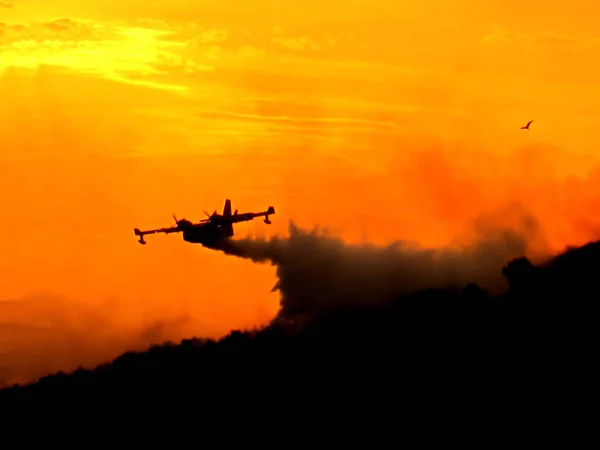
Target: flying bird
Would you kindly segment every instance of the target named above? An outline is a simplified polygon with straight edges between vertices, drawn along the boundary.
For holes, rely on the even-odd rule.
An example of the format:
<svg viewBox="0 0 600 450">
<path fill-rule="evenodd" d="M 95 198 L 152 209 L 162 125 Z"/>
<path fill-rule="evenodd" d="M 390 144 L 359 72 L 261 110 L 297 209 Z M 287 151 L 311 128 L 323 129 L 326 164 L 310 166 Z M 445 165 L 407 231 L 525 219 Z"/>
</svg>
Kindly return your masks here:
<svg viewBox="0 0 600 450">
<path fill-rule="evenodd" d="M 523 129 L 529 130 L 530 125 L 533 121 L 534 120 L 531 120 L 524 126 L 520 128 Z"/>
</svg>

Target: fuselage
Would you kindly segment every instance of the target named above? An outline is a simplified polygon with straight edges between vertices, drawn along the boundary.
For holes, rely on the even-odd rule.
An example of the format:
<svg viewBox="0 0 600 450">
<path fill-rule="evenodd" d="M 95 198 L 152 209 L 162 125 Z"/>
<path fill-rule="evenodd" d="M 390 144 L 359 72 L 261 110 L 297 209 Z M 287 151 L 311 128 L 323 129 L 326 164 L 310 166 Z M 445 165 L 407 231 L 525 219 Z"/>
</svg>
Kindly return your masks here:
<svg viewBox="0 0 600 450">
<path fill-rule="evenodd" d="M 233 228 L 231 225 L 227 226 L 214 226 L 206 225 L 201 227 L 191 226 L 183 229 L 183 240 L 190 243 L 205 244 L 210 244 L 216 241 L 229 238 L 234 235 Z"/>
</svg>

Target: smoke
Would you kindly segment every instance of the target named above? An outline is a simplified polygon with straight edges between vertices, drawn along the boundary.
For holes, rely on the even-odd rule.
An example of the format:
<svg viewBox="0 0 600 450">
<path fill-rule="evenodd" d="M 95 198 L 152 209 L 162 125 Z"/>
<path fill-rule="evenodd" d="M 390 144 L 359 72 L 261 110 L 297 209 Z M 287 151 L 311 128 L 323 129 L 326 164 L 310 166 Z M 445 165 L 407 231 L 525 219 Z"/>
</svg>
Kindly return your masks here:
<svg viewBox="0 0 600 450">
<path fill-rule="evenodd" d="M 493 226 L 493 217 L 481 217 L 475 222 L 470 243 L 465 243 L 464 237 L 446 248 L 424 248 L 409 242 L 397 241 L 383 247 L 369 244 L 351 245 L 319 228 L 311 230 L 302 229 L 291 222 L 288 237 L 277 236 L 270 238 L 251 237 L 223 242 L 211 247 L 226 254 L 276 266 L 278 280 L 273 290 L 281 293 L 281 308 L 275 320 L 292 321 L 335 309 L 378 304 L 382 306 L 401 295 L 429 288 L 461 288 L 472 282 L 493 294 L 500 294 L 507 286 L 501 267 L 509 260 L 527 254 L 529 240 L 539 231 L 535 221 L 526 215 L 521 215 L 520 227 L 499 228 Z"/>
<path fill-rule="evenodd" d="M 187 317 L 166 317 L 161 320 L 143 321 L 139 324 L 128 326 L 118 323 L 118 319 L 121 309 L 117 301 L 108 301 L 104 307 L 49 294 L 37 294 L 13 301 L 0 301 L 0 388 L 15 383 L 27 382 L 59 370 L 70 371 L 82 367 L 89 368 L 109 360 L 125 350 L 140 350 L 153 343 L 160 342 L 179 332 L 188 321 Z"/>
</svg>

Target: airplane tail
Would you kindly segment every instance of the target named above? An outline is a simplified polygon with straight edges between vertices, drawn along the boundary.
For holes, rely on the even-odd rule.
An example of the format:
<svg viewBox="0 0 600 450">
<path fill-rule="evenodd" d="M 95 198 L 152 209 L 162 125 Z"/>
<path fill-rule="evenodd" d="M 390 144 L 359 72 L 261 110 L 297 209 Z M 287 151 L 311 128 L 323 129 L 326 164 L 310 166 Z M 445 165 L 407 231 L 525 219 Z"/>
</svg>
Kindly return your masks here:
<svg viewBox="0 0 600 450">
<path fill-rule="evenodd" d="M 226 199 L 225 202 L 222 216 L 225 218 L 230 217 L 232 217 L 232 208 L 230 199 Z M 227 224 L 224 224 L 223 227 L 226 231 L 229 236 L 234 236 L 233 225 L 230 223 Z"/>
<path fill-rule="evenodd" d="M 223 213 L 223 217 L 231 217 L 232 215 L 232 210 L 231 203 L 230 199 L 226 199 L 224 206 Z"/>
</svg>

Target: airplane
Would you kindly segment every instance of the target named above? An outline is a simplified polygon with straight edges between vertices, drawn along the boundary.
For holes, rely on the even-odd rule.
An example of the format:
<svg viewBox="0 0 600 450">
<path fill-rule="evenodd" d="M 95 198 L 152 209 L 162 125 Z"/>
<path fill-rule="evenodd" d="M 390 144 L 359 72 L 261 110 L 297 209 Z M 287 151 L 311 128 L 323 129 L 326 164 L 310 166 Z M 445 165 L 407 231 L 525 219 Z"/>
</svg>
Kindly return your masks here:
<svg viewBox="0 0 600 450">
<path fill-rule="evenodd" d="M 144 236 L 149 234 L 162 233 L 168 234 L 182 232 L 184 241 L 191 243 L 196 243 L 208 247 L 220 240 L 227 239 L 234 235 L 233 224 L 235 223 L 252 220 L 257 217 L 264 216 L 264 222 L 270 225 L 269 215 L 275 214 L 275 210 L 273 206 L 269 206 L 266 211 L 256 213 L 250 212 L 238 214 L 237 208 L 232 215 L 231 199 L 226 199 L 224 205 L 223 214 L 218 214 L 216 210 L 210 215 L 204 211 L 208 218 L 201 220 L 197 223 L 193 223 L 185 218 L 178 220 L 174 214 L 175 226 L 171 227 L 142 231 L 138 228 L 134 228 L 134 234 L 139 237 L 138 243 L 145 245 Z"/>
</svg>

